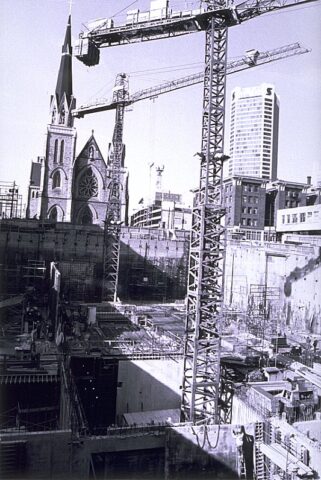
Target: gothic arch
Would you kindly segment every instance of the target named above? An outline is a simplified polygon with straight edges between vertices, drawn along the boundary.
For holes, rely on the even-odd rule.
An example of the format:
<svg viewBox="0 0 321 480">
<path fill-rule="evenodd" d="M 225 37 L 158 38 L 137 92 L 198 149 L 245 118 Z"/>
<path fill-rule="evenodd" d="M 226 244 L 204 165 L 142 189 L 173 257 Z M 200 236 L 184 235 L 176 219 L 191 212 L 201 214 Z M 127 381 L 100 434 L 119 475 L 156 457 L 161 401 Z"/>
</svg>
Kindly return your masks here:
<svg viewBox="0 0 321 480">
<path fill-rule="evenodd" d="M 59 170 L 56 170 L 52 176 L 52 189 L 59 188 L 61 188 L 61 174 Z"/>
<path fill-rule="evenodd" d="M 90 225 L 96 223 L 97 219 L 98 219 L 98 215 L 96 211 L 92 206 L 87 204 L 87 205 L 82 206 L 79 210 L 77 215 L 77 219 L 76 223 L 82 225 Z"/>
<path fill-rule="evenodd" d="M 63 180 L 67 181 L 68 179 L 67 175 L 64 169 L 63 168 L 58 166 L 51 172 L 49 178 L 52 179 L 53 179 L 54 175 L 58 172 L 60 173 L 61 180 Z"/>
<path fill-rule="evenodd" d="M 63 221 L 64 216 L 64 212 L 62 208 L 58 205 L 53 205 L 49 210 L 47 216 L 48 219 L 53 221 L 58 222 Z"/>
<path fill-rule="evenodd" d="M 83 168 L 79 173 L 76 180 L 76 187 L 77 197 L 87 199 L 91 198 L 100 199 L 102 190 L 103 190 L 104 186 L 103 180 L 100 171 L 96 168 L 91 165 Z"/>
</svg>

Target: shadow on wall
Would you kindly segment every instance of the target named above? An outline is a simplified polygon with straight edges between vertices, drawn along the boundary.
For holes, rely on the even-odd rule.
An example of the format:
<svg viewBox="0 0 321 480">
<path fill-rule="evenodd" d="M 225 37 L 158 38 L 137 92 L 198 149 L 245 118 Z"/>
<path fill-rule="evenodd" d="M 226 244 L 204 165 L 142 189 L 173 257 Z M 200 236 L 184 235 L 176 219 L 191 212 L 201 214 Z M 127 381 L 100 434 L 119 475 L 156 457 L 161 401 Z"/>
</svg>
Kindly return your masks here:
<svg viewBox="0 0 321 480">
<path fill-rule="evenodd" d="M 237 473 L 240 467 L 240 459 L 239 454 L 241 450 L 244 459 L 246 478 L 253 478 L 253 452 L 254 438 L 251 425 L 248 434 L 243 427 L 242 447 L 238 446 L 235 437 L 232 425 L 213 425 L 205 426 L 189 426 L 175 427 L 167 430 L 166 447 L 166 478 L 172 480 L 188 479 L 193 480 L 197 478 L 212 480 L 213 479 L 231 480 L 239 477 Z"/>
<path fill-rule="evenodd" d="M 284 286 L 284 293 L 286 297 L 290 297 L 292 292 L 292 283 L 293 283 L 301 279 L 315 271 L 315 270 L 321 266 L 321 252 L 320 255 L 314 259 L 310 259 L 308 263 L 304 266 L 302 268 L 296 267 L 286 278 Z"/>
<path fill-rule="evenodd" d="M 159 302 L 185 298 L 187 288 L 187 259 L 185 256 L 177 257 L 167 255 L 159 256 L 155 252 L 153 257 L 147 243 L 141 247 L 141 255 L 128 245 L 121 242 L 119 276 L 119 288 L 118 295 L 121 299 L 128 300 L 150 300 Z"/>
<path fill-rule="evenodd" d="M 0 262 L 5 266 L 0 276 L 0 284 L 10 286 L 10 293 L 16 293 L 24 290 L 23 267 L 30 260 L 43 260 L 48 268 L 51 261 L 57 262 L 62 275 L 62 285 L 66 299 L 70 301 L 77 301 L 96 302 L 101 300 L 103 243 L 104 238 L 103 229 L 95 225 L 89 227 L 69 224 L 20 220 L 18 223 L 13 221 L 0 224 Z M 188 248 L 186 239 L 177 240 L 166 238 L 150 238 L 141 234 L 142 238 L 131 238 L 132 246 L 128 245 L 125 241 L 121 241 L 119 288 L 119 297 L 124 299 L 164 301 L 184 298 L 187 287 L 187 267 L 188 263 L 187 252 Z"/>
<path fill-rule="evenodd" d="M 131 440 L 127 439 L 126 448 L 122 448 L 119 438 L 114 438 L 113 449 L 108 450 L 108 441 L 99 444 L 99 448 L 93 443 L 87 445 L 90 458 L 90 478 L 100 479 L 127 480 L 149 479 L 186 480 L 206 479 L 211 480 L 231 480 L 239 478 L 239 473 L 242 469 L 243 478 L 254 478 L 253 450 L 254 442 L 254 425 L 246 425 L 242 432 L 242 446 L 236 439 L 234 433 L 235 426 L 229 425 L 210 425 L 208 426 L 167 426 L 161 431 L 156 432 L 139 430 L 131 432 Z M 245 462 L 240 463 L 240 453 Z"/>
</svg>

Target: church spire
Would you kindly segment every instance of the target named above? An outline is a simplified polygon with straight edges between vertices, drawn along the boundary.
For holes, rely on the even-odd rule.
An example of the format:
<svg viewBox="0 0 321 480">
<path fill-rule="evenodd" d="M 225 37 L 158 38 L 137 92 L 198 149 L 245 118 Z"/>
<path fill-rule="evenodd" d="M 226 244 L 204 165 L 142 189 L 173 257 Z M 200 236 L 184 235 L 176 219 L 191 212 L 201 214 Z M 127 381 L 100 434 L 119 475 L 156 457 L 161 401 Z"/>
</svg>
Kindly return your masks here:
<svg viewBox="0 0 321 480">
<path fill-rule="evenodd" d="M 71 34 L 71 15 L 69 15 L 62 51 L 60 64 L 57 81 L 55 93 L 51 98 L 50 113 L 51 117 L 50 121 L 51 125 L 58 125 L 72 127 L 73 125 L 73 118 L 71 112 L 76 106 L 76 101 L 73 96 L 72 85 L 72 57 Z"/>
<path fill-rule="evenodd" d="M 62 47 L 62 53 L 60 65 L 55 92 L 58 108 L 62 105 L 61 104 L 65 93 L 68 106 L 69 107 L 71 102 L 72 94 L 72 57 L 71 34 L 71 15 L 69 15 L 68 22 L 65 35 L 64 43 Z"/>
</svg>

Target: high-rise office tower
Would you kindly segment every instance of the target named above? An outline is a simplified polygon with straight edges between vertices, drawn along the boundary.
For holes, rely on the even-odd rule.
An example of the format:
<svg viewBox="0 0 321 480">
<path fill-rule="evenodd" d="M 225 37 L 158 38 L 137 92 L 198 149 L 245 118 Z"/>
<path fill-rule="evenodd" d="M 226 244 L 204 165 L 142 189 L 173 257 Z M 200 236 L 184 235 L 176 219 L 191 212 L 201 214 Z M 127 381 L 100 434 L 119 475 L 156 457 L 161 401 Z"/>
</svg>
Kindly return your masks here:
<svg viewBox="0 0 321 480">
<path fill-rule="evenodd" d="M 275 86 L 265 83 L 258 86 L 245 88 L 235 88 L 232 93 L 231 114 L 230 147 L 230 156 L 228 173 L 230 177 L 237 175 L 243 176 L 260 177 L 266 179 L 276 180 L 277 174 L 278 137 L 279 117 L 279 100 L 275 92 Z"/>
</svg>

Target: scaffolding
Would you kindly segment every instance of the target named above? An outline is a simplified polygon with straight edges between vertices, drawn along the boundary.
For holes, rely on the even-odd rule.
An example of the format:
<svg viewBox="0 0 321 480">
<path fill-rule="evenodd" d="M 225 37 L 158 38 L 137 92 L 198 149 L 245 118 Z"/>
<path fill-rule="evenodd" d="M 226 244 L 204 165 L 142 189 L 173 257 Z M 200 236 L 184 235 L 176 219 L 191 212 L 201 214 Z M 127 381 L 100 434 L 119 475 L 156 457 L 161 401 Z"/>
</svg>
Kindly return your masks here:
<svg viewBox="0 0 321 480">
<path fill-rule="evenodd" d="M 279 310 L 280 289 L 277 287 L 268 287 L 264 284 L 250 284 L 250 291 L 248 299 L 247 320 L 248 328 L 249 332 L 263 340 L 277 334 Z"/>
<path fill-rule="evenodd" d="M 0 219 L 22 218 L 22 196 L 19 192 L 19 188 L 15 182 L 6 182 L 2 181 L 0 184 Z"/>
</svg>

